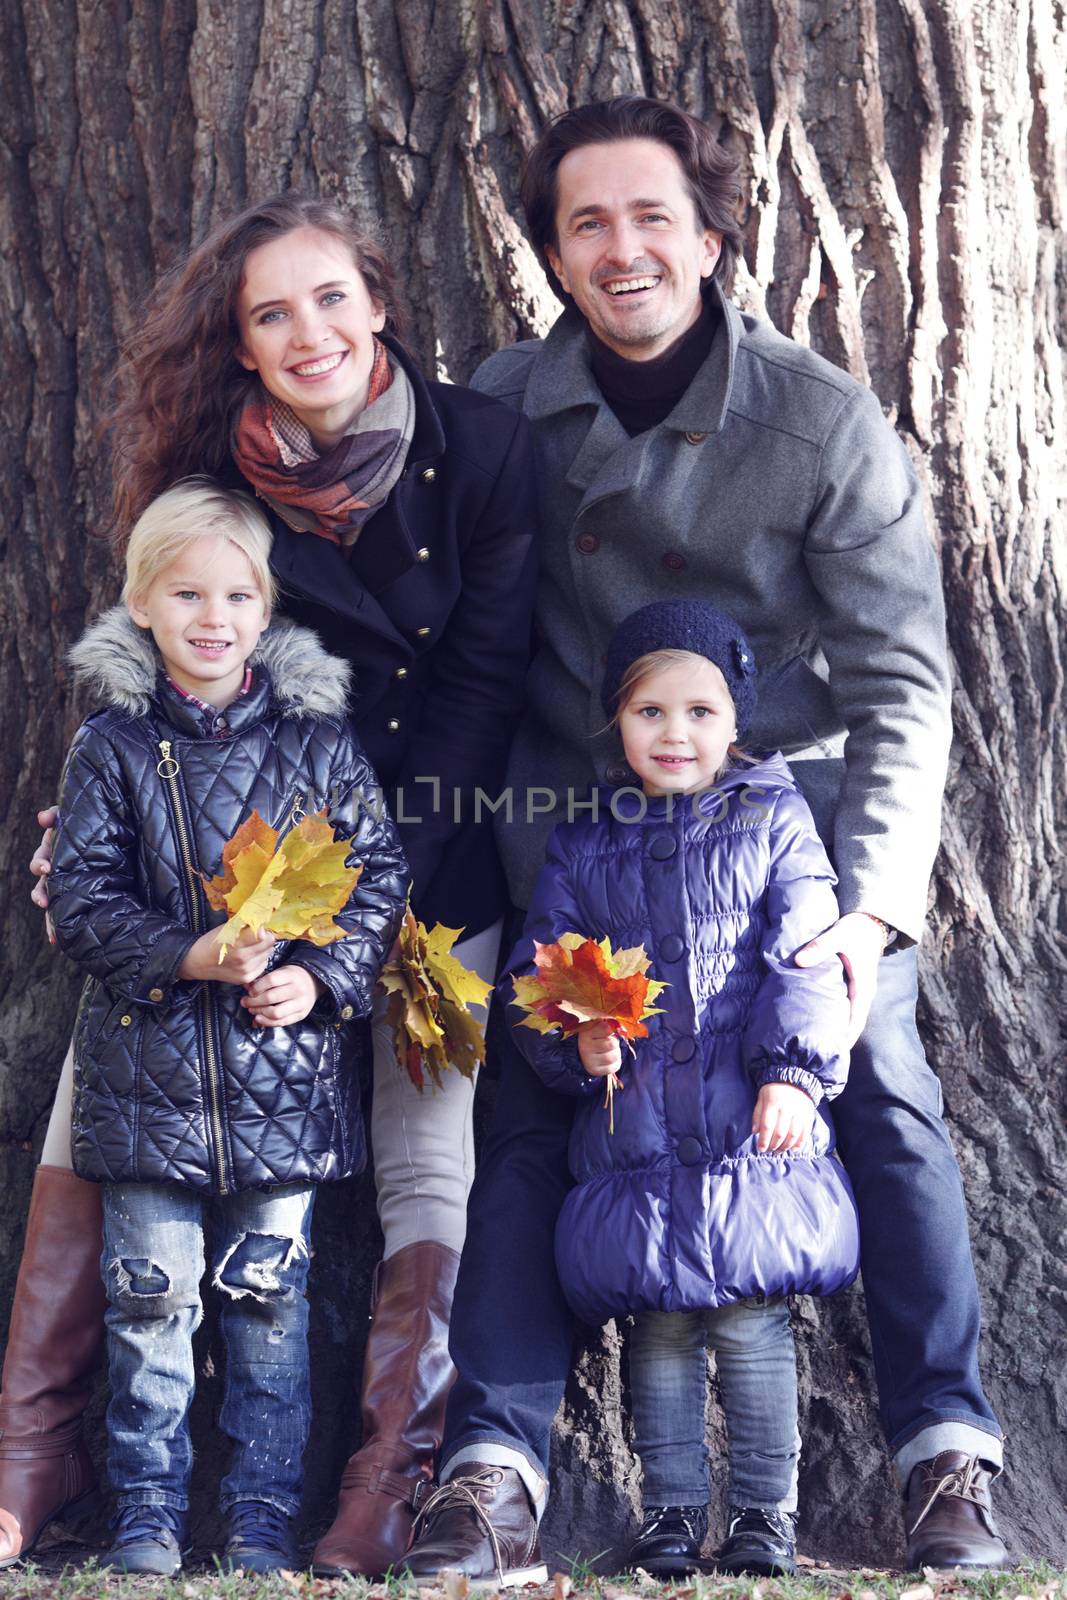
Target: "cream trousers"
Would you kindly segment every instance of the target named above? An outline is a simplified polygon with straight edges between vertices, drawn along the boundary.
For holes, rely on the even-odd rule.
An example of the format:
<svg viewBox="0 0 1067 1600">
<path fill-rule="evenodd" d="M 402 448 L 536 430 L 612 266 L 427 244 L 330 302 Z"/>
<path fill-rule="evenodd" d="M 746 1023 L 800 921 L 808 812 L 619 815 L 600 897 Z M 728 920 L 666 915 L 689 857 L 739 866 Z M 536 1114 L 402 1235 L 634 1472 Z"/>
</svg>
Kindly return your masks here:
<svg viewBox="0 0 1067 1600">
<path fill-rule="evenodd" d="M 466 1206 L 474 1169 L 472 1121 L 474 1082 L 453 1071 L 446 1072 L 440 1090 L 428 1083 L 420 1095 L 395 1057 L 391 1030 L 384 1017 L 384 996 L 377 995 L 373 1015 L 373 1092 L 371 1136 L 379 1217 L 385 1241 L 384 1258 L 415 1242 L 434 1241 L 461 1251 L 466 1231 Z M 42 1151 L 42 1164 L 71 1168 L 73 1053 L 68 1048 Z M 501 933 L 500 923 L 454 946 L 453 955 L 489 983 L 494 979 Z M 471 1007 L 484 1026 L 485 1008 Z"/>
</svg>

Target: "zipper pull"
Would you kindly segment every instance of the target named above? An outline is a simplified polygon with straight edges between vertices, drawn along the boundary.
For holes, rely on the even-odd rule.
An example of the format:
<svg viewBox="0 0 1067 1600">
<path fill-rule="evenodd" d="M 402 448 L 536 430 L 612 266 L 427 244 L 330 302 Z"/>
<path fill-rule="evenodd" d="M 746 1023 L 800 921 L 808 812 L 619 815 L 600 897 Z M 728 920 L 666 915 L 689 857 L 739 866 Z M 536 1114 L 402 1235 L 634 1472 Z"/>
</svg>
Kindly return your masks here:
<svg viewBox="0 0 1067 1600">
<path fill-rule="evenodd" d="M 295 827 L 305 817 L 306 813 L 304 808 L 305 796 L 303 793 L 299 793 L 295 796 L 292 809 L 290 815 L 290 826 Z"/>
<path fill-rule="evenodd" d="M 168 740 L 160 740 L 159 747 L 161 754 L 161 758 L 157 765 L 157 773 L 162 779 L 175 779 L 180 771 L 178 760 L 171 755 L 172 743 Z"/>
</svg>

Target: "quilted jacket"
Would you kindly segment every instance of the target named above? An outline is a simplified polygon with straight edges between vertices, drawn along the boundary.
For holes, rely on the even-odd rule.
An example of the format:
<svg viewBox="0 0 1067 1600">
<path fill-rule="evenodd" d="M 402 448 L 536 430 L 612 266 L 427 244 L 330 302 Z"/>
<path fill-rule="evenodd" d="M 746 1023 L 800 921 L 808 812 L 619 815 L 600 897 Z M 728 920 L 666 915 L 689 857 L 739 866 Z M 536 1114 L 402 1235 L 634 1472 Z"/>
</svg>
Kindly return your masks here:
<svg viewBox="0 0 1067 1600">
<path fill-rule="evenodd" d="M 345 718 L 348 667 L 327 655 L 308 630 L 276 625 L 262 637 L 249 690 L 220 714 L 202 710 L 167 684 L 152 640 L 117 607 L 91 627 L 71 655 L 77 672 L 110 704 L 84 723 L 74 739 L 63 777 L 49 897 L 58 943 L 88 974 L 75 1028 L 74 1165 L 81 1177 L 110 1182 L 177 1182 L 212 1193 L 345 1177 L 365 1160 L 356 1070 L 378 971 L 399 925 L 408 885 L 407 865 L 369 765 Z M 271 963 L 303 965 L 323 983 L 324 993 L 306 1020 L 286 1028 L 256 1029 L 240 1003 L 244 990 L 236 984 L 182 981 L 177 970 L 197 935 L 225 918 L 208 907 L 198 875 L 220 872 L 222 846 L 254 808 L 282 832 L 298 810 L 326 809 L 331 825 L 351 838 L 350 862 L 364 868 L 341 918 L 350 936 L 321 950 L 301 941 L 278 945 Z"/>
<path fill-rule="evenodd" d="M 833 1151 L 835 1137 L 825 1103 L 843 1087 L 848 1066 L 843 1044 L 849 1008 L 839 962 L 800 970 L 791 953 L 837 919 L 833 871 L 782 756 L 727 774 L 716 787 L 697 796 L 645 801 L 638 791 L 597 790 L 599 815 L 557 827 L 509 973 L 531 970 L 533 941 L 552 942 L 568 931 L 610 940 L 614 949 L 643 945 L 652 962 L 650 975 L 668 983 L 633 1055 L 624 1054 L 611 1134 L 604 1104 L 605 1080 L 584 1074 L 575 1041 L 517 1026 L 513 1037 L 549 1088 L 579 1097 L 569 1152 L 576 1184 L 563 1206 L 556 1233 L 557 1264 L 566 1296 L 577 1314 L 590 1323 L 647 1308 L 669 1311 L 711 1308 L 755 1296 L 835 1292 L 858 1272 L 858 1225 L 848 1180 Z M 776 1080 L 805 1088 L 819 1107 L 806 1148 L 788 1155 L 757 1154 L 750 1127 L 758 1086 Z"/>
</svg>

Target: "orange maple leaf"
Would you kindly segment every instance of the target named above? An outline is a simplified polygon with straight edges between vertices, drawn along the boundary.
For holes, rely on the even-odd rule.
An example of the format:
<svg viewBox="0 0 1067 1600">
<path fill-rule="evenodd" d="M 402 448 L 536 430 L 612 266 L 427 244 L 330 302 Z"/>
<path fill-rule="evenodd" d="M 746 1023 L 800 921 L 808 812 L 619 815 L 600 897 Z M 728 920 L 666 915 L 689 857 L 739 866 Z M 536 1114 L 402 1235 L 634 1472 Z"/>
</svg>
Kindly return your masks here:
<svg viewBox="0 0 1067 1600">
<path fill-rule="evenodd" d="M 527 1013 L 520 1024 L 545 1034 L 558 1028 L 565 1039 L 576 1034 L 583 1022 L 607 1021 L 616 1035 L 628 1042 L 648 1034 L 644 1019 L 662 1009 L 648 1004 L 668 985 L 647 976 L 650 961 L 642 946 L 614 952 L 607 937 L 599 941 L 573 933 L 565 933 L 553 944 L 534 943 L 534 974 L 513 979 L 515 1004 Z M 611 1115 L 610 1132 L 614 1132 L 613 1093 L 623 1085 L 614 1072 L 608 1076 L 605 1105 Z"/>
</svg>

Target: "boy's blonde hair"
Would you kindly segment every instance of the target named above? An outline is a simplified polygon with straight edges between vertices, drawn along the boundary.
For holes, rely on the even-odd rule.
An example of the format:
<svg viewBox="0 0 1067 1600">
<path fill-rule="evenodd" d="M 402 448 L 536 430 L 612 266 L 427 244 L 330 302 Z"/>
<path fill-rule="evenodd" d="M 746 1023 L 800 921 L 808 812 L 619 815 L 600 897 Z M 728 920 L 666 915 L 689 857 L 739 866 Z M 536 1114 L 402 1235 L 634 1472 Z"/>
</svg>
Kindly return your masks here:
<svg viewBox="0 0 1067 1600">
<path fill-rule="evenodd" d="M 143 599 L 156 577 L 178 557 L 187 545 L 203 535 L 212 535 L 235 545 L 246 556 L 268 611 L 275 607 L 275 586 L 269 564 L 272 536 L 268 522 L 250 494 L 225 488 L 207 476 L 195 476 L 183 479 L 154 499 L 133 525 L 126 552 L 126 575 L 121 597 L 125 604 Z"/>
</svg>

